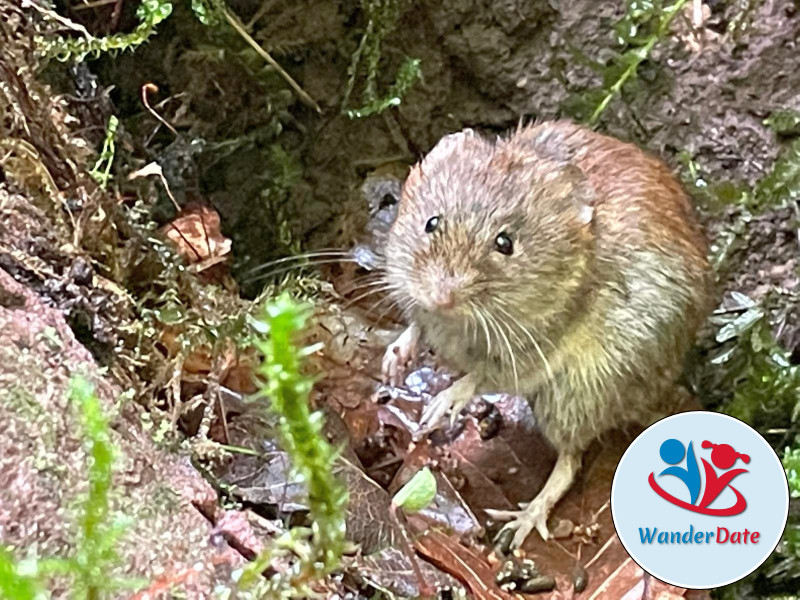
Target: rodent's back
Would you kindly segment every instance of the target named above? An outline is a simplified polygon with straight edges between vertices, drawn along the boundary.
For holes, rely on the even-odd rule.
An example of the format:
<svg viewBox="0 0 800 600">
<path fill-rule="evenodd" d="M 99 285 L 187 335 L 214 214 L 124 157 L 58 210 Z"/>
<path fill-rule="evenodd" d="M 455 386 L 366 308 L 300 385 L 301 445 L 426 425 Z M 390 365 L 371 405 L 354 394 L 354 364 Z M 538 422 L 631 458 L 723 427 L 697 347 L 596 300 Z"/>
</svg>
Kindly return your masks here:
<svg viewBox="0 0 800 600">
<path fill-rule="evenodd" d="M 620 141 L 567 121 L 547 123 L 524 129 L 509 139 L 509 143 L 527 145 L 533 140 L 536 148 L 557 148 L 558 155 L 578 167 L 585 176 L 593 193 L 595 236 L 618 244 L 617 251 L 622 252 L 626 245 L 649 245 L 670 252 L 678 252 L 685 259 L 687 267 L 707 278 L 708 269 L 706 240 L 699 226 L 690 200 L 681 185 L 663 162 L 632 144 Z"/>
<path fill-rule="evenodd" d="M 556 147 L 585 175 L 592 194 L 595 270 L 601 283 L 595 292 L 595 308 L 562 337 L 557 362 L 572 363 L 574 369 L 594 372 L 598 378 L 607 378 L 607 384 L 588 385 L 604 400 L 597 406 L 586 400 L 587 431 L 582 435 L 558 407 L 541 407 L 550 413 L 544 420 L 557 421 L 561 436 L 568 438 L 568 444 L 583 445 L 583 438 L 608 427 L 606 414 L 615 422 L 620 416 L 645 418 L 652 406 L 679 375 L 684 356 L 711 307 L 711 276 L 706 241 L 686 192 L 664 163 L 637 147 L 567 122 L 542 124 L 520 132 L 522 144 L 527 136 L 540 140 L 537 146 Z M 591 379 L 580 375 L 570 378 L 579 385 Z M 613 385 L 616 377 L 621 386 Z"/>
</svg>

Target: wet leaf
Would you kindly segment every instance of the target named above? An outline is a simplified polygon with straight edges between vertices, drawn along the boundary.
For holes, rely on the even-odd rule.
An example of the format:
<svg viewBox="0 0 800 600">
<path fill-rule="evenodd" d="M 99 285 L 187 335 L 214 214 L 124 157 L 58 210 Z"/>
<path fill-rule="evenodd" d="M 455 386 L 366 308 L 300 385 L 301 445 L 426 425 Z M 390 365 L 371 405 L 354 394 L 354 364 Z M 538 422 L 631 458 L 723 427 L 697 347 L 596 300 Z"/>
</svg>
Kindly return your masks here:
<svg viewBox="0 0 800 600">
<path fill-rule="evenodd" d="M 431 530 L 415 538 L 415 546 L 417 551 L 438 567 L 462 581 L 469 589 L 473 596 L 479 600 L 514 600 L 516 596 L 502 590 L 495 582 L 495 573 L 488 561 L 487 556 L 478 552 L 474 549 L 463 545 L 456 539 L 435 530 Z"/>
<path fill-rule="evenodd" d="M 749 330 L 764 317 L 764 313 L 762 309 L 758 307 L 752 307 L 733 321 L 720 329 L 716 336 L 716 342 L 721 343 L 739 336 Z"/>
<path fill-rule="evenodd" d="M 172 241 L 180 255 L 189 263 L 197 266 L 199 272 L 225 260 L 231 249 L 231 241 L 222 235 L 220 225 L 220 218 L 217 212 L 208 206 L 198 205 L 187 209 L 178 217 L 163 229 L 164 235 Z"/>
<path fill-rule="evenodd" d="M 395 495 L 392 501 L 393 505 L 401 508 L 408 513 L 415 513 L 425 508 L 431 503 L 437 492 L 437 485 L 436 480 L 429 468 L 425 467 L 416 473 Z"/>
</svg>

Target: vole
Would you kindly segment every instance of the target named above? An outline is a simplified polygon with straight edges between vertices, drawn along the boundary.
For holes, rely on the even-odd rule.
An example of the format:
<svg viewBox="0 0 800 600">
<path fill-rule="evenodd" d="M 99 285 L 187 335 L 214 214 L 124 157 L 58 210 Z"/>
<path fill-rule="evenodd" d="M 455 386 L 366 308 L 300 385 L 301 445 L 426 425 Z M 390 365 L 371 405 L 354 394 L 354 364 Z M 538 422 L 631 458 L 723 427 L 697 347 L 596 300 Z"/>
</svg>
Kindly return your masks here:
<svg viewBox="0 0 800 600">
<path fill-rule="evenodd" d="M 542 430 L 558 451 L 557 463 L 540 493 L 520 511 L 490 511 L 492 517 L 511 521 L 505 526 L 516 530 L 512 544 L 519 547 L 534 527 L 546 540 L 548 513 L 570 487 L 581 464 L 582 452 L 596 436 L 628 422 L 648 423 L 669 410 L 670 390 L 681 370 L 684 356 L 710 307 L 710 272 L 706 244 L 689 199 L 664 163 L 636 147 L 567 121 L 522 126 L 508 136 L 489 140 L 469 129 L 446 136 L 409 172 L 385 247 L 385 283 L 393 300 L 402 308 L 410 325 L 387 350 L 383 360 L 383 378 L 394 382 L 422 336 L 444 363 L 466 374 L 434 398 L 423 417 L 423 424 L 433 426 L 449 408 L 460 409 L 476 392 L 515 392 L 527 398 Z"/>
</svg>

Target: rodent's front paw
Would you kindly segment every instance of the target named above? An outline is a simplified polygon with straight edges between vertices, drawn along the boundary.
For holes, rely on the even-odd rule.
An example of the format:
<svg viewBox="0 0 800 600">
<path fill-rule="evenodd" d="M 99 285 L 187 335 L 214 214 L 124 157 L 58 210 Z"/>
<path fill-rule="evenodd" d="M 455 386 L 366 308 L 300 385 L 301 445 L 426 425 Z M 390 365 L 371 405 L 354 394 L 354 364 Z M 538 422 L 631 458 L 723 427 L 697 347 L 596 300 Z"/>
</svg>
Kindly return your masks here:
<svg viewBox="0 0 800 600">
<path fill-rule="evenodd" d="M 442 422 L 443 418 L 449 409 L 453 406 L 454 402 L 452 386 L 437 394 L 424 409 L 420 421 L 420 428 L 421 432 L 427 432 L 433 430 Z"/>
<path fill-rule="evenodd" d="M 450 387 L 438 393 L 424 409 L 420 422 L 420 428 L 423 433 L 433 430 L 442 420 L 447 411 L 452 409 L 452 422 L 454 422 L 457 415 L 470 401 L 476 389 L 476 379 L 474 375 L 469 374 L 454 382 Z"/>
<path fill-rule="evenodd" d="M 404 334 L 394 342 L 388 346 L 383 356 L 381 368 L 383 382 L 395 386 L 400 385 L 403 381 L 404 372 L 409 362 L 416 351 L 416 341 L 409 343 Z"/>
<path fill-rule="evenodd" d="M 486 513 L 495 520 L 510 520 L 504 525 L 503 530 L 514 530 L 514 535 L 509 548 L 514 549 L 521 547 L 528 535 L 535 529 L 546 542 L 550 536 L 547 526 L 547 520 L 550 508 L 545 502 L 534 500 L 521 510 L 498 510 L 486 509 Z"/>
</svg>

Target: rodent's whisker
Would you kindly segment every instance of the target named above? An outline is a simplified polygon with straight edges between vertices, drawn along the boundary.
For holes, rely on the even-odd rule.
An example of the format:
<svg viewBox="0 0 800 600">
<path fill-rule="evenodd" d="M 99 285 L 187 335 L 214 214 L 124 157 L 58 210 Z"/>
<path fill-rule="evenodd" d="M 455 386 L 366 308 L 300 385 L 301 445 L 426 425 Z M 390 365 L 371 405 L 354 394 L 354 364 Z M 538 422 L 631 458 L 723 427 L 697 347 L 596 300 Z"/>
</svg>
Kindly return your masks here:
<svg viewBox="0 0 800 600">
<path fill-rule="evenodd" d="M 476 317 L 479 321 L 484 332 L 485 337 L 486 341 L 486 350 L 487 358 L 491 356 L 492 345 L 490 332 L 484 315 L 483 314 L 480 307 L 476 304 L 473 303 L 473 310 Z"/>
<path fill-rule="evenodd" d="M 319 257 L 352 257 L 352 252 L 350 251 L 332 249 L 330 250 L 322 250 L 302 253 L 266 262 L 250 269 L 243 274 L 248 275 L 280 264 L 293 261 L 297 261 Z"/>
<path fill-rule="evenodd" d="M 396 308 L 404 313 L 413 306 L 414 301 L 406 298 L 401 305 L 400 300 L 390 295 L 388 295 L 377 303 L 366 312 L 370 314 L 386 301 L 390 301 L 386 309 L 381 314 L 376 317 L 376 321 L 380 322 L 392 309 Z"/>
<path fill-rule="evenodd" d="M 382 276 L 375 274 L 372 274 L 354 279 L 347 284 L 340 292 L 344 294 L 349 294 L 364 289 L 387 283 Z"/>
<path fill-rule="evenodd" d="M 344 309 L 348 308 L 357 302 L 372 295 L 384 292 L 390 291 L 395 286 L 381 282 L 384 286 L 371 289 L 361 294 L 350 300 L 344 305 Z"/>
<path fill-rule="evenodd" d="M 356 262 L 356 259 L 338 258 L 333 258 L 327 259 L 316 260 L 312 262 L 306 262 L 298 264 L 287 265 L 259 275 L 247 279 L 246 282 L 253 282 L 265 279 L 267 279 L 276 275 L 298 269 L 313 267 L 326 264 L 336 264 L 346 262 Z"/>
<path fill-rule="evenodd" d="M 515 386 L 515 393 L 519 394 L 519 382 L 516 358 L 514 354 L 513 348 L 503 327 L 498 321 L 496 317 L 487 311 L 485 316 L 489 319 L 490 323 L 493 323 L 499 339 L 504 343 L 509 355 L 513 373 Z"/>
<path fill-rule="evenodd" d="M 555 398 L 560 397 L 556 379 L 548 360 L 542 350 L 540 345 L 530 331 L 525 327 L 506 310 L 502 306 L 498 305 L 497 307 L 499 311 L 506 315 L 510 322 L 514 324 L 527 336 L 543 364 L 549 380 L 553 387 Z"/>
</svg>

